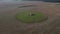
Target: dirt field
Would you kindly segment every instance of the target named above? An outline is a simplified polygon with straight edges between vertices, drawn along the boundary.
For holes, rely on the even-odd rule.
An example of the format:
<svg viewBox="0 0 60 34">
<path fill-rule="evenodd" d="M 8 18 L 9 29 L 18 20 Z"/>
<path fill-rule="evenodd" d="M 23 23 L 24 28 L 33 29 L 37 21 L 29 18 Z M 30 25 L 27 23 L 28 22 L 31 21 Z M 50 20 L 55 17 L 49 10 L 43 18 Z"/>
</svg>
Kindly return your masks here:
<svg viewBox="0 0 60 34">
<path fill-rule="evenodd" d="M 60 3 L 54 3 L 42 2 L 36 1 L 38 2 L 34 1 L 36 2 L 28 1 L 23 2 L 19 3 L 20 2 L 10 3 L 12 4 L 9 3 L 5 4 L 7 3 L 3 4 L 5 3 L 1 4 L 0 5 L 0 34 L 60 34 L 60 4 L 59 6 Z M 48 19 L 45 21 L 38 23 L 28 23 L 30 24 L 26 23 L 22 23 L 15 18 L 17 17 L 15 17 L 17 13 L 21 12 L 23 10 L 34 10 L 42 12 L 48 16 Z M 27 7 L 17 8 L 22 5 L 35 5 L 35 7 Z"/>
</svg>

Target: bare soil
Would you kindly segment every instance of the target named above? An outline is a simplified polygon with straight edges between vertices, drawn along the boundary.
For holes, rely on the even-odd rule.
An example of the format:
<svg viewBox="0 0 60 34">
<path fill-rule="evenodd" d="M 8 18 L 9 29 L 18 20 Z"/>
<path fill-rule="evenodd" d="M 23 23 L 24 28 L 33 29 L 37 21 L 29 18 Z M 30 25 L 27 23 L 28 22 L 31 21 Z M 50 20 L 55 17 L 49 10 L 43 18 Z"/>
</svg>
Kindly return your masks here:
<svg viewBox="0 0 60 34">
<path fill-rule="evenodd" d="M 5 4 L 7 3 L 3 4 L 5 3 L 1 4 L 0 5 L 0 34 L 60 34 L 60 6 L 56 4 L 60 4 L 60 3 L 54 3 L 42 2 L 36 1 L 38 2 L 34 1 L 36 2 L 28 1 L 24 1 L 26 2 L 23 2 L 19 4 L 19 2 L 10 4 L 11 3 Z M 38 23 L 23 23 L 17 20 L 16 18 L 16 14 L 22 11 L 23 10 L 35 10 L 41 12 L 42 12 L 48 16 L 48 19 L 42 22 Z M 20 8 L 18 7 L 22 5 L 35 5 L 35 7 L 24 7 Z"/>
</svg>

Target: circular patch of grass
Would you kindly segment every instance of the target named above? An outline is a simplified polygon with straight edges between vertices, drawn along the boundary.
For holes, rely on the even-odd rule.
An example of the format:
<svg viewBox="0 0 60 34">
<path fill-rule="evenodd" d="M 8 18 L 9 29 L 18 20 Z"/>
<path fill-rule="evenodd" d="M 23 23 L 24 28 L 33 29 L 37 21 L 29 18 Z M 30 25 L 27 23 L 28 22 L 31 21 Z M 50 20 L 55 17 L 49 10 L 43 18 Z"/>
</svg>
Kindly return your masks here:
<svg viewBox="0 0 60 34">
<path fill-rule="evenodd" d="M 18 15 L 16 17 L 17 19 L 23 22 L 28 22 L 26 23 L 35 22 L 39 22 L 45 20 L 47 18 L 45 14 L 44 16 L 44 14 L 40 12 L 33 11 L 29 12 L 31 11 L 25 11 L 18 13 Z"/>
</svg>

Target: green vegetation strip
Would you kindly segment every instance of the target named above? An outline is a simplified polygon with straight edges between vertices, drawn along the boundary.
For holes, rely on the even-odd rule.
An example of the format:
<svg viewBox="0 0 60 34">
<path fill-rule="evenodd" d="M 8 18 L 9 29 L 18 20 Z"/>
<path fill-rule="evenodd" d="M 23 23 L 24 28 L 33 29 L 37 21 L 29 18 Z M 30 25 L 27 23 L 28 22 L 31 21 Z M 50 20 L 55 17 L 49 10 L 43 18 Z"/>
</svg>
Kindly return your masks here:
<svg viewBox="0 0 60 34">
<path fill-rule="evenodd" d="M 23 22 L 29 23 L 34 22 L 32 23 L 36 22 L 39 22 L 45 20 L 47 18 L 44 14 L 39 12 L 33 11 L 29 12 L 31 11 L 24 11 L 19 13 L 18 13 L 16 17 L 17 19 Z M 31 12 L 32 15 L 30 15 Z"/>
</svg>

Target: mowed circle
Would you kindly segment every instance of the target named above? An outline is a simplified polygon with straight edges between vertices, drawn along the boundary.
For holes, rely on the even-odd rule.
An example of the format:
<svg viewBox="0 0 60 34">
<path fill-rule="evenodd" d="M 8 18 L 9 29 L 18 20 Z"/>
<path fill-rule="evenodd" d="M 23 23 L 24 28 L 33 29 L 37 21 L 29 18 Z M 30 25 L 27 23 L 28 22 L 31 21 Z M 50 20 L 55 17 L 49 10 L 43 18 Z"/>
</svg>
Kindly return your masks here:
<svg viewBox="0 0 60 34">
<path fill-rule="evenodd" d="M 29 23 L 34 22 L 32 23 L 36 22 L 40 22 L 46 19 L 47 17 L 47 16 L 40 12 L 34 11 L 23 11 L 19 13 L 18 13 L 16 17 L 19 21 Z"/>
</svg>

